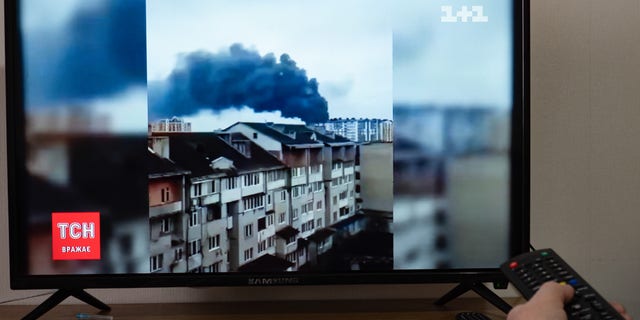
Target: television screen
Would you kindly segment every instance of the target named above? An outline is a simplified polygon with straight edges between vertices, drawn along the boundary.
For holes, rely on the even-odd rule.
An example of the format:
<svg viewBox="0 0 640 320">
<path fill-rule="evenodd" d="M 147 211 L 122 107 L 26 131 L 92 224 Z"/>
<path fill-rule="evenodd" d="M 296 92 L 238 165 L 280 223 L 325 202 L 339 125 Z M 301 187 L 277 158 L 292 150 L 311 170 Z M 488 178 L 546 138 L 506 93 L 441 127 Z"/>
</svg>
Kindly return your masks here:
<svg viewBox="0 0 640 320">
<path fill-rule="evenodd" d="M 453 282 L 466 278 L 501 279 L 497 266 L 515 253 L 526 251 L 528 243 L 528 185 L 526 10 L 522 1 L 502 0 L 397 1 L 333 0 L 322 1 L 98 0 L 6 0 L 8 128 L 11 252 L 11 283 L 14 288 L 35 288 L 336 283 Z"/>
</svg>

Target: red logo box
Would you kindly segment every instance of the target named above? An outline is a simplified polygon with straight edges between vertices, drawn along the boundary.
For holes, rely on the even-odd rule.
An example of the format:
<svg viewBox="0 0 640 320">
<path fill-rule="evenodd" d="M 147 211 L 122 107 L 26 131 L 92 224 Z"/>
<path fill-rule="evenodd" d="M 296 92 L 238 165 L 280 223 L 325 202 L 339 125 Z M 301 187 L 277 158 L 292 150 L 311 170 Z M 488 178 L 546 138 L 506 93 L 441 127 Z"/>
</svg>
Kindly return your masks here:
<svg viewBox="0 0 640 320">
<path fill-rule="evenodd" d="M 52 252 L 53 260 L 97 260 L 101 259 L 100 246 L 100 212 L 54 212 L 52 215 Z"/>
</svg>

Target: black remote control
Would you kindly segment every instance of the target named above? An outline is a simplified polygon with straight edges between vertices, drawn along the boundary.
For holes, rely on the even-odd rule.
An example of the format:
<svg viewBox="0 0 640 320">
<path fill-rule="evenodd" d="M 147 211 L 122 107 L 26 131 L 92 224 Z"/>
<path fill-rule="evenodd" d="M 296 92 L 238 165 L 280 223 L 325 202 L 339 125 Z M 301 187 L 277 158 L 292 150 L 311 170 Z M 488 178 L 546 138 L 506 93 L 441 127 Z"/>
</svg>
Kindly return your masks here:
<svg viewBox="0 0 640 320">
<path fill-rule="evenodd" d="M 501 265 L 501 270 L 526 299 L 530 299 L 543 283 L 550 281 L 571 285 L 575 290 L 574 298 L 564 307 L 569 319 L 581 319 L 625 320 L 620 314 L 561 258 L 552 249 L 543 249 L 521 254 L 511 259 Z"/>
</svg>

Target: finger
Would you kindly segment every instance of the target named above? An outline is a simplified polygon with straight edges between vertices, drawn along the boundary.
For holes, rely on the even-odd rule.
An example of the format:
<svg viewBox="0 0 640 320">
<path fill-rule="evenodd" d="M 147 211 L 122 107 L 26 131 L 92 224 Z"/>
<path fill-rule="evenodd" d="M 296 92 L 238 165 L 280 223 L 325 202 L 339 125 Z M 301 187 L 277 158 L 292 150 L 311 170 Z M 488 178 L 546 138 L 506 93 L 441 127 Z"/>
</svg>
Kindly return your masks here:
<svg viewBox="0 0 640 320">
<path fill-rule="evenodd" d="M 574 290 L 571 286 L 567 285 L 562 285 L 552 281 L 543 284 L 536 294 L 534 295 L 534 299 L 538 299 L 547 301 L 551 302 L 555 302 L 559 301 L 565 304 L 573 298 L 574 294 Z"/>
<path fill-rule="evenodd" d="M 616 311 L 617 311 L 622 314 L 627 312 L 624 307 L 624 306 L 619 303 L 615 302 L 610 302 L 610 303 Z"/>
<path fill-rule="evenodd" d="M 622 315 L 625 319 L 630 320 L 631 320 L 631 318 L 626 312 L 626 311 L 625 307 L 621 304 L 616 302 L 610 302 L 610 303 L 614 309 Z"/>
</svg>

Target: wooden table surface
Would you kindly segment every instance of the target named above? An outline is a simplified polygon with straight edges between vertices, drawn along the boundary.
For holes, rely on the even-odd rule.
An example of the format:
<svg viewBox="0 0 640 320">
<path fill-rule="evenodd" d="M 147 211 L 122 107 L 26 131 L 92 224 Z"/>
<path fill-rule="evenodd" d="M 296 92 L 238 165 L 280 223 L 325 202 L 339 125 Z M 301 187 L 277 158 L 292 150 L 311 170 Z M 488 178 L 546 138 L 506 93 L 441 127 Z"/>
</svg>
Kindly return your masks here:
<svg viewBox="0 0 640 320">
<path fill-rule="evenodd" d="M 434 300 L 352 300 L 330 301 L 298 301 L 201 303 L 195 304 L 127 304 L 111 305 L 112 310 L 106 314 L 113 316 L 113 320 L 202 320 L 206 319 L 213 320 L 223 319 L 228 320 L 299 320 L 338 320 L 342 319 L 357 320 L 388 320 L 395 319 L 410 320 L 414 319 L 427 320 L 455 319 L 455 315 L 459 312 L 466 311 L 482 312 L 493 320 L 505 319 L 506 315 L 496 308 L 480 298 L 461 298 L 450 302 L 444 306 L 437 306 L 433 304 Z M 60 305 L 50 311 L 39 319 L 66 320 L 76 319 L 75 314 L 80 313 L 98 314 L 97 310 L 87 305 Z M 5 305 L 0 307 L 0 319 L 19 319 L 31 311 L 35 306 L 23 306 Z M 518 303 L 521 299 L 505 299 L 511 305 Z"/>
</svg>

